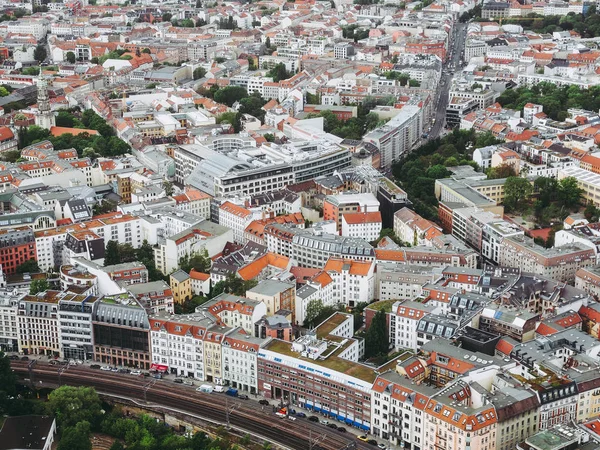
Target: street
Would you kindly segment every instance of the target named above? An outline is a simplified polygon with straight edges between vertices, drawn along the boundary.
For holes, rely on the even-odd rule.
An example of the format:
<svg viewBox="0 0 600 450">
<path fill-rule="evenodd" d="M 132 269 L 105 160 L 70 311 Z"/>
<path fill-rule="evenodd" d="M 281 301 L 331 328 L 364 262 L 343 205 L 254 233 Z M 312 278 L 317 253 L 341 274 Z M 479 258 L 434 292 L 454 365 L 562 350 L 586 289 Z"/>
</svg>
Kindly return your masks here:
<svg viewBox="0 0 600 450">
<path fill-rule="evenodd" d="M 440 79 L 440 85 L 436 93 L 435 104 L 435 121 L 428 136 L 428 140 L 436 139 L 441 133 L 444 128 L 446 111 L 449 99 L 449 91 L 451 86 L 451 82 L 455 70 L 461 70 L 461 59 L 464 51 L 466 36 L 467 23 L 461 23 L 457 22 L 452 35 L 449 47 L 449 56 L 448 60 L 444 65 L 444 71 Z"/>
</svg>

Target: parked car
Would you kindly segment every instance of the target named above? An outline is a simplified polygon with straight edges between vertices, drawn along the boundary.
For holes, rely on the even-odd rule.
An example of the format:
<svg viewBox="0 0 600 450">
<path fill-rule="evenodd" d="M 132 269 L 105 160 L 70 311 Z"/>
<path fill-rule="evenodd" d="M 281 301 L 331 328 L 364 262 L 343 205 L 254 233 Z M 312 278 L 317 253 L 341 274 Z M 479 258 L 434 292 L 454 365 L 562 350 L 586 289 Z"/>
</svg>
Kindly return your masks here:
<svg viewBox="0 0 600 450">
<path fill-rule="evenodd" d="M 184 379 L 183 382 L 183 384 L 190 386 L 194 386 L 194 384 L 192 380 L 188 379 Z"/>
<path fill-rule="evenodd" d="M 298 412 L 294 415 L 297 415 L 295 416 L 301 418 L 305 418 L 307 417 L 305 413 L 301 412 Z"/>
<path fill-rule="evenodd" d="M 260 401 L 259 399 L 259 404 L 264 405 L 269 405 L 269 402 L 265 399 L 261 399 Z"/>
<path fill-rule="evenodd" d="M 58 365 L 59 363 L 60 362 L 56 360 L 52 360 L 48 363 L 51 365 Z"/>
<path fill-rule="evenodd" d="M 94 364 L 90 365 L 90 368 L 93 369 L 100 369 L 101 367 L 101 366 L 97 364 Z M 51 361 L 51 365 L 52 363 L 54 361 Z"/>
<path fill-rule="evenodd" d="M 346 432 L 346 429 L 343 427 L 339 427 L 336 429 L 340 432 Z"/>
<path fill-rule="evenodd" d="M 119 372 L 119 368 L 117 367 L 113 367 L 111 370 L 111 372 L 115 372 L 115 373 Z"/>
<path fill-rule="evenodd" d="M 364 442 L 368 442 L 369 439 L 368 438 L 366 435 L 359 435 L 361 436 L 356 437 L 360 440 Z"/>
<path fill-rule="evenodd" d="M 202 385 L 196 389 L 196 391 L 201 392 L 208 393 L 212 393 L 214 388 L 210 385 L 204 384 Z"/>
<path fill-rule="evenodd" d="M 162 379 L 162 374 L 160 373 L 155 373 L 150 375 L 152 376 L 152 377 L 156 379 Z"/>
<path fill-rule="evenodd" d="M 183 384 L 183 380 L 181 378 L 177 378 L 173 380 L 173 382 L 179 384 Z"/>
<path fill-rule="evenodd" d="M 308 419 L 309 421 L 314 422 L 319 422 L 319 417 L 317 416 L 309 416 Z"/>
<path fill-rule="evenodd" d="M 119 368 L 119 373 L 123 373 L 126 374 L 130 373 L 130 370 L 126 368 L 121 368 L 120 370 Z"/>
<path fill-rule="evenodd" d="M 131 375 L 138 376 L 142 375 L 142 372 L 139 370 L 134 370 L 130 372 Z"/>
<path fill-rule="evenodd" d="M 77 365 L 83 365 L 83 361 L 79 359 L 77 359 L 76 362 Z"/>
<path fill-rule="evenodd" d="M 281 418 L 285 418 L 286 416 L 286 414 L 279 411 L 276 412 L 276 416 L 277 416 Z"/>
<path fill-rule="evenodd" d="M 329 421 L 324 419 L 320 419 L 319 422 L 324 425 L 329 425 Z"/>
<path fill-rule="evenodd" d="M 387 448 L 387 446 L 385 444 L 381 443 L 379 443 L 378 445 L 378 449 L 379 448 L 383 450 L 386 450 Z"/>
<path fill-rule="evenodd" d="M 248 400 L 249 398 L 249 396 L 245 394 L 239 394 L 237 397 L 237 398 L 245 400 Z"/>
<path fill-rule="evenodd" d="M 111 371 L 111 367 L 109 366 L 103 366 L 99 368 L 101 369 L 99 370 L 106 371 Z"/>
<path fill-rule="evenodd" d="M 76 361 L 73 359 L 69 359 L 68 362 L 69 365 L 76 365 Z"/>
<path fill-rule="evenodd" d="M 8 358 L 11 360 L 18 360 L 20 359 L 18 355 L 12 355 Z"/>
<path fill-rule="evenodd" d="M 292 421 L 295 421 L 296 419 L 296 417 L 292 416 L 288 416 L 288 419 Z"/>
<path fill-rule="evenodd" d="M 365 441 L 369 444 L 376 446 L 378 445 L 377 441 L 373 439 L 368 439 L 370 440 Z"/>
<path fill-rule="evenodd" d="M 328 425 L 327 423 L 327 427 L 337 430 L 338 429 L 337 425 L 333 423 L 329 423 Z"/>
<path fill-rule="evenodd" d="M 29 358 L 26 356 L 24 356 L 19 359 L 22 361 L 29 361 Z"/>
</svg>

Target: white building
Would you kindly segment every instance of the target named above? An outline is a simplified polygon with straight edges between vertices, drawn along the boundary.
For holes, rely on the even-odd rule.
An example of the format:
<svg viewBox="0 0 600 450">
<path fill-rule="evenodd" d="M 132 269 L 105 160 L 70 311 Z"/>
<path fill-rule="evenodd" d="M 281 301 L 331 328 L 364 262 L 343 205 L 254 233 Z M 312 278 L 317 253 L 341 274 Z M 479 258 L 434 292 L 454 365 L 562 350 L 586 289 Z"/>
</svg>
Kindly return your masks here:
<svg viewBox="0 0 600 450">
<path fill-rule="evenodd" d="M 381 233 L 382 225 L 381 213 L 379 211 L 375 212 L 366 212 L 346 213 L 342 215 L 341 235 L 351 237 L 362 238 L 370 242 L 378 239 Z"/>
<path fill-rule="evenodd" d="M 93 344 L 92 321 L 93 309 L 98 298 L 92 296 L 78 295 L 66 293 L 60 297 L 58 305 L 58 316 L 60 331 L 61 346 L 64 357 L 70 359 L 89 360 L 93 360 Z"/>
</svg>

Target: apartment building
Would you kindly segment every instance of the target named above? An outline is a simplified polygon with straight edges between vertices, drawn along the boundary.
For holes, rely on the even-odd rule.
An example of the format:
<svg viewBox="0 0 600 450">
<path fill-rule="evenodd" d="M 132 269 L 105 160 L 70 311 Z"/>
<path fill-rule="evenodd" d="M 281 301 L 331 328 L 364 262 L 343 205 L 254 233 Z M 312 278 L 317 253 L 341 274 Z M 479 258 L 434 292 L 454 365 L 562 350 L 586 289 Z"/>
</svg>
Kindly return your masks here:
<svg viewBox="0 0 600 450">
<path fill-rule="evenodd" d="M 217 324 L 224 324 L 226 327 L 235 328 L 239 327 L 247 333 L 252 335 L 254 333 L 255 325 L 263 316 L 267 315 L 267 305 L 259 301 L 226 293 L 222 293 L 211 300 L 197 308 L 197 312 L 203 312 L 207 315 L 212 316 Z"/>
<path fill-rule="evenodd" d="M 525 342 L 535 338 L 537 324 L 541 319 L 540 314 L 524 311 L 511 307 L 488 305 L 483 310 L 479 322 L 479 329 L 498 335 L 509 337 L 519 342 Z"/>
<path fill-rule="evenodd" d="M 380 204 L 376 197 L 371 193 L 360 194 L 346 193 L 335 195 L 328 195 L 323 202 L 323 216 L 324 220 L 331 220 L 335 221 L 337 230 L 342 234 L 342 218 L 344 214 L 361 212 L 366 213 L 375 213 L 379 211 Z"/>
<path fill-rule="evenodd" d="M 48 290 L 48 291 L 35 295 L 27 295 L 19 300 L 18 305 L 17 317 L 18 339 L 18 350 L 26 355 L 44 355 L 62 357 L 62 353 L 58 309 L 58 305 L 60 292 Z"/>
<path fill-rule="evenodd" d="M 181 376 L 191 377 L 201 380 L 206 380 L 204 361 L 204 337 L 208 330 L 214 326 L 214 320 L 201 314 L 183 315 L 173 315 L 162 312 L 149 319 L 152 354 L 152 364 L 166 367 L 169 372 Z"/>
<path fill-rule="evenodd" d="M 222 344 L 223 379 L 229 386 L 251 394 L 258 394 L 258 359 L 259 349 L 266 340 L 239 331 L 239 329 L 224 337 Z"/>
<path fill-rule="evenodd" d="M 36 244 L 33 231 L 28 227 L 20 227 L 20 228 L 5 230 L 0 230 L 0 264 L 4 273 L 9 275 L 15 273 L 18 266 L 23 263 L 32 259 L 36 260 Z"/>
<path fill-rule="evenodd" d="M 584 291 L 589 294 L 600 297 L 600 266 L 590 266 L 578 269 L 575 275 L 575 287 Z"/>
<path fill-rule="evenodd" d="M 364 140 L 373 144 L 379 149 L 381 157 L 381 167 L 390 167 L 393 162 L 412 149 L 412 147 L 421 136 L 424 128 L 422 108 L 416 105 L 405 105 L 398 114 L 383 126 L 372 131 L 364 136 Z"/>
<path fill-rule="evenodd" d="M 146 310 L 150 314 L 156 314 L 163 311 L 172 314 L 174 311 L 174 296 L 171 287 L 163 280 L 159 280 L 157 281 L 132 284 L 126 287 L 126 289 Z"/>
<path fill-rule="evenodd" d="M 62 350 L 62 354 L 66 358 L 85 361 L 93 359 L 93 342 L 92 323 L 93 311 L 100 298 L 89 295 L 79 295 L 66 293 L 58 297 L 58 316 L 60 332 L 60 343 Z"/>
<path fill-rule="evenodd" d="M 375 212 L 366 212 L 346 213 L 342 215 L 341 234 L 342 236 L 353 237 L 360 237 L 370 242 L 378 239 L 382 229 L 381 213 L 379 211 Z"/>
<path fill-rule="evenodd" d="M 394 302 L 389 313 L 389 335 L 391 344 L 397 351 L 401 349 L 410 349 L 417 352 L 420 347 L 417 342 L 419 322 L 426 316 L 435 312 L 435 307 L 414 301 L 410 300 L 402 300 L 404 301 Z"/>
<path fill-rule="evenodd" d="M 287 311 L 294 315 L 295 311 L 296 285 L 276 280 L 264 280 L 259 282 L 256 286 L 246 292 L 246 298 L 260 302 L 266 305 L 266 315 L 271 316 L 282 310 Z"/>
<path fill-rule="evenodd" d="M 5 352 L 17 352 L 19 348 L 19 332 L 17 314 L 19 301 L 26 296 L 26 293 L 21 292 L 10 289 L 2 289 L 0 292 L 0 349 Z"/>
<path fill-rule="evenodd" d="M 291 343 L 274 338 L 259 349 L 258 360 L 258 381 L 259 393 L 267 398 L 284 400 L 292 405 L 299 405 L 315 412 L 324 414 L 366 431 L 370 430 L 371 402 L 371 387 L 375 377 L 373 369 L 357 362 L 361 353 L 360 343 L 352 338 L 353 332 L 352 318 L 349 314 L 336 313 L 316 328 L 315 333 L 307 335 Z M 333 336 L 330 341 L 329 346 L 326 340 L 328 336 Z M 331 345 L 337 348 L 332 352 Z"/>
<path fill-rule="evenodd" d="M 252 212 L 244 207 L 234 204 L 226 200 L 219 208 L 219 224 L 233 230 L 233 236 L 236 243 L 245 243 L 245 238 L 244 234 L 247 227 L 254 219 Z"/>
<path fill-rule="evenodd" d="M 594 250 L 576 243 L 564 246 L 547 249 L 534 243 L 532 239 L 521 236 L 516 236 L 503 239 L 500 249 L 498 262 L 500 266 L 520 268 L 524 272 L 534 273 L 541 276 L 564 282 L 574 282 L 577 270 L 594 264 L 596 259 Z"/>
<path fill-rule="evenodd" d="M 103 297 L 96 306 L 92 319 L 94 348 L 93 355 L 93 360 L 105 364 L 133 367 L 148 370 L 151 364 L 151 351 L 149 335 L 149 327 L 148 314 L 142 305 L 128 294 Z"/>
<path fill-rule="evenodd" d="M 434 273 L 429 267 L 407 264 L 402 264 L 394 262 L 381 262 L 377 264 L 375 297 L 381 301 L 398 299 L 403 300 L 408 300 L 420 297 L 423 293 L 422 287 L 428 283 L 435 283 L 442 277 L 438 274 Z"/>
</svg>

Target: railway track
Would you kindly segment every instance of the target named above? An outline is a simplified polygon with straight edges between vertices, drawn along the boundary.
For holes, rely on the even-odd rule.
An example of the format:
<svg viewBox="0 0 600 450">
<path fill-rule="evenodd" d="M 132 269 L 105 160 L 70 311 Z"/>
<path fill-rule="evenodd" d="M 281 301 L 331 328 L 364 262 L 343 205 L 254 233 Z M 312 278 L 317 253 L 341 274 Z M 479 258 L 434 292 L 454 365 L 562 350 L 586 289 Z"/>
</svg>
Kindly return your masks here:
<svg viewBox="0 0 600 450">
<path fill-rule="evenodd" d="M 32 383 L 44 382 L 59 385 L 88 386 L 96 388 L 99 392 L 148 402 L 175 409 L 226 424 L 228 409 L 230 425 L 240 430 L 257 434 L 280 444 L 284 447 L 300 450 L 341 450 L 353 445 L 360 450 L 366 450 L 374 448 L 355 439 L 350 433 L 345 435 L 321 425 L 304 420 L 298 420 L 294 422 L 279 418 L 271 412 L 269 407 L 265 412 L 255 401 L 246 401 L 219 395 L 197 392 L 194 388 L 183 385 L 175 385 L 167 381 L 107 372 L 101 372 L 81 366 L 71 366 L 59 373 L 59 368 L 65 366 L 52 366 L 39 361 L 30 369 L 25 361 L 11 361 L 11 366 L 16 374 L 24 378 L 32 377 Z"/>
</svg>

